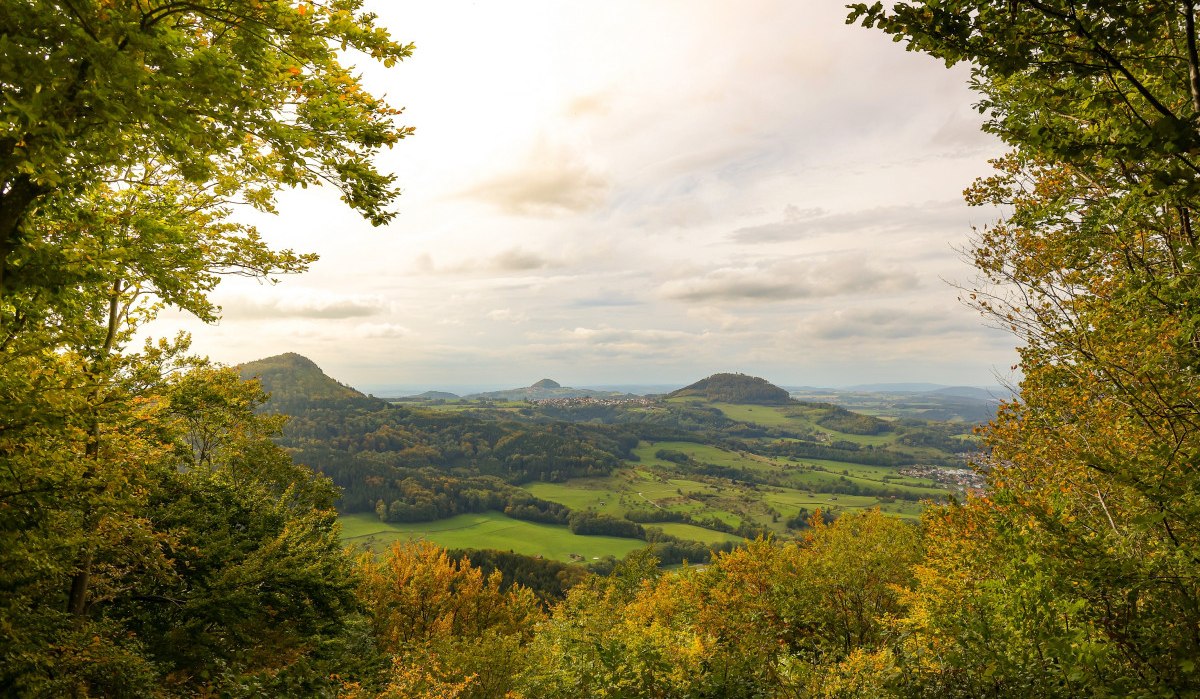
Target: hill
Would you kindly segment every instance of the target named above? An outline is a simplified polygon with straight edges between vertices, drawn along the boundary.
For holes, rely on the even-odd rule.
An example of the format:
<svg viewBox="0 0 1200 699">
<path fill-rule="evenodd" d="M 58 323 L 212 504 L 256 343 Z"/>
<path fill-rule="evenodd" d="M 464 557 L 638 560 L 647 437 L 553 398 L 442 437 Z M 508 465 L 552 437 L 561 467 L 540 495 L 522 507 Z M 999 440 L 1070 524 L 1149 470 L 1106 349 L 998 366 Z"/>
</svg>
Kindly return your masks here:
<svg viewBox="0 0 1200 699">
<path fill-rule="evenodd" d="M 399 401 L 411 401 L 418 402 L 423 401 L 446 400 L 456 400 L 461 397 L 454 393 L 443 391 L 431 390 L 418 394 L 406 396 L 399 399 Z"/>
<path fill-rule="evenodd" d="M 572 398 L 623 398 L 632 396 L 618 392 L 600 391 L 588 389 L 565 387 L 553 380 L 548 378 L 537 381 L 532 386 L 473 394 L 465 397 L 474 400 L 510 401 L 542 400 Z"/>
<path fill-rule="evenodd" d="M 792 402 L 788 392 L 764 379 L 737 373 L 718 373 L 669 394 L 668 398 L 697 396 L 711 401 L 744 404 L 773 405 L 784 405 Z"/>
<path fill-rule="evenodd" d="M 271 397 L 267 405 L 267 409 L 284 412 L 301 405 L 351 403 L 383 403 L 377 399 L 368 396 L 329 377 L 311 360 L 301 355 L 290 352 L 238 365 L 238 370 L 243 379 L 257 378 Z"/>
<path fill-rule="evenodd" d="M 797 403 L 764 379 L 733 374 L 717 375 L 684 389 L 694 399 L 449 401 L 389 402 L 366 396 L 332 379 L 305 357 L 289 354 L 243 365 L 243 375 L 259 375 L 275 394 L 267 409 L 291 416 L 277 442 L 295 459 L 330 478 L 342 490 L 336 504 L 354 543 L 378 549 L 397 539 L 424 538 L 447 546 L 491 548 L 579 561 L 621 555 L 648 543 L 665 563 L 710 561 L 712 550 L 762 535 L 796 537 L 816 508 L 834 515 L 877 507 L 890 515 L 916 518 L 925 499 L 940 498 L 963 485 L 942 478 L 965 465 L 958 453 L 970 449 L 970 425 L 884 420 L 826 403 Z M 520 396 L 558 396 L 578 390 L 541 382 L 515 391 Z"/>
</svg>

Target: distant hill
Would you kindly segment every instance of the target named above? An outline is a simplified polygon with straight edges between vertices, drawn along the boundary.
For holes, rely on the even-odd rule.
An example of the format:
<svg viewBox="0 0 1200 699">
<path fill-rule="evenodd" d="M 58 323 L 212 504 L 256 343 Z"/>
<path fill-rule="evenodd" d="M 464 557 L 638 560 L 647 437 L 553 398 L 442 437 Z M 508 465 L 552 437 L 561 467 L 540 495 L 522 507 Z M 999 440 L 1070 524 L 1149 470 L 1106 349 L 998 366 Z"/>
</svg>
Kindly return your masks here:
<svg viewBox="0 0 1200 699">
<path fill-rule="evenodd" d="M 967 398 L 984 401 L 996 402 L 1011 394 L 1004 388 L 990 389 L 968 386 L 951 386 L 937 389 L 929 393 L 945 396 Z"/>
<path fill-rule="evenodd" d="M 737 373 L 719 373 L 668 394 L 667 398 L 678 397 L 698 396 L 712 401 L 747 404 L 776 405 L 792 403 L 789 392 L 763 379 Z"/>
<path fill-rule="evenodd" d="M 870 393 L 923 393 L 948 388 L 944 385 L 924 382 L 916 383 L 884 383 L 862 384 L 847 386 L 840 390 Z"/>
<path fill-rule="evenodd" d="M 419 401 L 442 400 L 456 400 L 461 397 L 456 394 L 444 391 L 430 390 L 419 394 L 406 396 L 399 399 L 401 401 Z"/>
<path fill-rule="evenodd" d="M 601 391 L 579 388 L 565 387 L 551 379 L 542 379 L 528 387 L 518 388 L 474 394 L 465 397 L 469 399 L 476 399 L 500 401 L 511 401 L 542 400 L 564 398 L 623 398 L 632 397 L 631 394 L 609 391 Z"/>
<path fill-rule="evenodd" d="M 315 404 L 353 403 L 360 402 L 366 403 L 381 402 L 329 377 L 311 360 L 301 355 L 291 352 L 241 364 L 237 368 L 243 379 L 258 378 L 271 397 L 267 407 L 282 412 L 300 405 Z"/>
</svg>

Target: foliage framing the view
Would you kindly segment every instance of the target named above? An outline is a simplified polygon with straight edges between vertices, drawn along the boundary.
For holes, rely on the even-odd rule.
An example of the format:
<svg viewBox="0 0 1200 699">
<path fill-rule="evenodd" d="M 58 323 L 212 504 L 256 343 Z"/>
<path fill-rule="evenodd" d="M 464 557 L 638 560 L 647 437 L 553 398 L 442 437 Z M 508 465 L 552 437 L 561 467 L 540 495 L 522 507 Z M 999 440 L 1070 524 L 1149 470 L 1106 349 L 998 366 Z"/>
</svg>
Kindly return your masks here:
<svg viewBox="0 0 1200 699">
<path fill-rule="evenodd" d="M 1006 206 L 1007 218 L 978 234 L 973 261 L 990 284 L 970 296 L 982 312 L 1021 338 L 1021 401 L 1005 407 L 987 437 L 993 449 L 990 496 L 931 520 L 933 548 L 915 596 L 910 651 L 923 654 L 939 649 L 929 680 L 944 694 L 1180 696 L 1200 689 L 1196 660 L 1200 655 L 1200 499 L 1197 369 L 1200 356 L 1196 277 L 1200 260 L 1193 220 L 1200 196 L 1200 76 L 1194 2 L 938 1 L 855 7 L 851 16 L 949 64 L 969 60 L 989 130 L 1013 148 L 990 177 L 975 183 L 967 199 Z"/>
<path fill-rule="evenodd" d="M 358 606 L 347 556 L 339 548 L 331 483 L 290 460 L 272 441 L 280 421 L 253 413 L 266 396 L 231 372 L 186 358 L 186 340 L 149 346 L 141 354 L 124 350 L 137 327 L 169 305 L 213 321 L 218 311 L 208 296 L 224 274 L 264 277 L 303 270 L 313 257 L 268 249 L 254 229 L 228 218 L 238 204 L 270 211 L 279 188 L 325 184 L 337 187 L 346 203 L 376 225 L 389 221 L 396 188 L 371 160 L 411 131 L 393 124 L 397 111 L 364 90 L 340 57 L 349 48 L 390 66 L 412 50 L 392 40 L 357 0 L 299 3 L 259 0 L 184 3 L 65 0 L 7 3 L 0 10 L 0 460 L 0 693 L 34 696 L 143 696 L 202 693 L 311 695 L 330 685 L 332 669 L 342 663 Z"/>
<path fill-rule="evenodd" d="M 1192 220 L 1200 190 L 1200 67 L 1194 2 L 924 1 L 854 6 L 851 17 L 950 64 L 969 61 L 988 126 L 1012 148 L 967 197 L 1006 207 L 1006 219 L 980 232 L 972 253 L 984 282 L 969 300 L 1021 339 L 1021 399 L 1005 406 L 990 429 L 986 494 L 927 512 L 920 530 L 872 511 L 828 521 L 816 512 L 798 543 L 759 542 L 716 557 L 710 568 L 663 574 L 648 551 L 629 556 L 606 577 L 580 581 L 547 613 L 530 593 L 422 543 L 353 562 L 338 546 L 333 487 L 275 446 L 279 419 L 254 412 L 265 396 L 253 385 L 185 356 L 186 342 L 123 351 L 133 329 L 163 302 L 212 319 L 209 293 L 222 273 L 264 276 L 303 269 L 308 257 L 265 249 L 252 230 L 226 220 L 239 201 L 269 210 L 276 188 L 328 181 L 371 222 L 386 223 L 393 184 L 369 164 L 373 155 L 408 132 L 392 125 L 393 110 L 363 91 L 336 56 L 349 47 L 387 63 L 408 55 L 351 0 L 293 4 L 264 0 L 176 3 L 63 0 L 0 8 L 0 471 L 0 693 L 33 696 L 280 695 L 303 696 L 863 696 L 956 697 L 1189 696 L 1200 692 L 1200 446 L 1197 243 Z M 888 426 L 827 411 L 824 420 L 872 436 Z"/>
</svg>

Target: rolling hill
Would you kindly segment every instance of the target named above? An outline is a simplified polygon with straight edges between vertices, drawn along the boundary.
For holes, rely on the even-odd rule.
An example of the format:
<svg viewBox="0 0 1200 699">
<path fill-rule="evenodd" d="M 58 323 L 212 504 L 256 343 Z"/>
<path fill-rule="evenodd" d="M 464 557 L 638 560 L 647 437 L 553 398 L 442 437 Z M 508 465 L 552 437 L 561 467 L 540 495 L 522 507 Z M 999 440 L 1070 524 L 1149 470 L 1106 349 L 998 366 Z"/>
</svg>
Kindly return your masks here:
<svg viewBox="0 0 1200 699">
<path fill-rule="evenodd" d="M 258 379 L 270 396 L 268 407 L 277 412 L 286 412 L 301 405 L 350 403 L 383 404 L 380 400 L 368 396 L 326 375 L 315 362 L 301 355 L 290 352 L 238 365 L 238 370 L 243 379 Z"/>
<path fill-rule="evenodd" d="M 784 405 L 793 402 L 787 391 L 761 378 L 738 373 L 718 373 L 668 394 L 668 398 L 698 397 L 711 401 L 746 404 L 769 405 Z"/>
</svg>

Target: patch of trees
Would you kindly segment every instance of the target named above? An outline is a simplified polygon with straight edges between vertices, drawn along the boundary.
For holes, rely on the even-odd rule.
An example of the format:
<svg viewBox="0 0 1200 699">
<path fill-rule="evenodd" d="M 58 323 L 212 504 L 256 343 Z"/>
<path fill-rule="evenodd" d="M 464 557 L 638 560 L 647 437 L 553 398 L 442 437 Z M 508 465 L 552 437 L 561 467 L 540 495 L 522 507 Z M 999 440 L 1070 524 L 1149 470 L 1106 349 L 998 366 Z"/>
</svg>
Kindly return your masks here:
<svg viewBox="0 0 1200 699">
<path fill-rule="evenodd" d="M 647 528 L 647 541 L 650 545 L 649 550 L 661 565 L 675 565 L 683 563 L 696 564 L 705 564 L 711 562 L 719 553 L 728 553 L 744 543 L 726 542 L 715 544 L 707 544 L 694 541 L 684 540 L 664 532 L 660 528 Z"/>
<path fill-rule="evenodd" d="M 602 535 L 627 538 L 646 539 L 646 533 L 643 527 L 634 522 L 602 513 L 590 511 L 576 511 L 569 515 L 567 523 L 571 533 L 582 535 Z"/>
<path fill-rule="evenodd" d="M 627 510 L 623 516 L 630 521 L 643 524 L 650 523 L 673 522 L 685 522 L 692 523 L 689 515 L 683 512 L 671 510 L 664 508 L 640 508 Z"/>
<path fill-rule="evenodd" d="M 410 472 L 406 477 L 383 483 L 368 481 L 369 490 L 364 491 L 363 496 L 376 495 L 373 510 L 382 522 L 412 522 L 431 521 L 455 516 L 459 514 L 492 511 L 502 511 L 513 518 L 536 522 L 558 524 L 566 523 L 569 510 L 566 506 L 534 497 L 524 490 L 490 477 L 468 476 L 461 477 L 451 476 L 432 470 Z M 349 503 L 343 502 L 343 511 L 362 511 L 348 509 Z"/>
<path fill-rule="evenodd" d="M 850 411 L 835 405 L 827 404 L 814 404 L 821 408 L 822 414 L 815 419 L 816 424 L 829 429 L 848 434 L 863 435 L 877 435 L 892 431 L 892 425 L 887 421 L 871 416 Z"/>
<path fill-rule="evenodd" d="M 646 524 L 670 522 L 687 524 L 715 531 L 733 534 L 746 539 L 752 539 L 770 534 L 766 529 L 745 521 L 741 521 L 736 525 L 731 524 L 714 515 L 702 517 L 697 517 L 685 512 L 674 511 L 663 508 L 643 508 L 627 511 L 624 516 L 630 521 L 642 524 Z M 660 536 L 669 536 L 662 533 Z M 700 559 L 689 559 L 694 561 Z"/>
<path fill-rule="evenodd" d="M 571 588 L 584 581 L 588 573 L 585 566 L 493 549 L 448 550 L 447 555 L 452 559 L 465 559 L 475 568 L 479 569 L 485 577 L 498 570 L 502 576 L 500 590 L 506 592 L 518 586 L 531 590 L 538 598 L 544 609 L 548 609 L 564 599 Z"/>
<path fill-rule="evenodd" d="M 911 421 L 903 421 L 899 429 L 900 433 L 897 438 L 897 443 L 908 446 L 933 448 L 949 453 L 978 450 L 980 446 L 977 439 L 962 439 L 963 435 L 972 435 L 972 426 L 959 423 L 920 422 L 915 424 Z"/>
<path fill-rule="evenodd" d="M 810 512 L 806 507 L 801 507 L 795 515 L 786 521 L 786 525 L 789 529 L 800 530 L 807 529 L 813 526 L 813 519 L 814 513 Z M 827 525 L 831 524 L 836 520 L 838 515 L 831 510 L 826 508 L 821 508 L 819 522 L 823 525 Z"/>
</svg>

